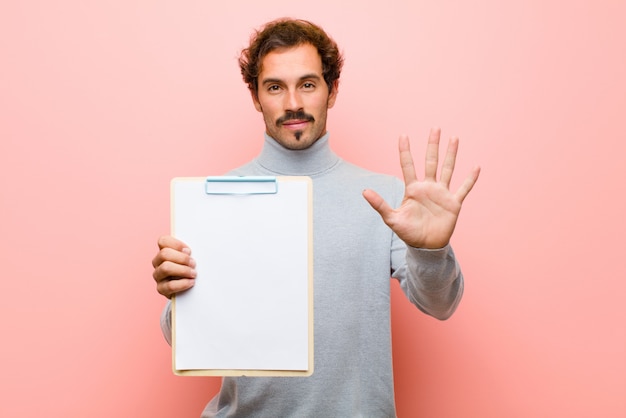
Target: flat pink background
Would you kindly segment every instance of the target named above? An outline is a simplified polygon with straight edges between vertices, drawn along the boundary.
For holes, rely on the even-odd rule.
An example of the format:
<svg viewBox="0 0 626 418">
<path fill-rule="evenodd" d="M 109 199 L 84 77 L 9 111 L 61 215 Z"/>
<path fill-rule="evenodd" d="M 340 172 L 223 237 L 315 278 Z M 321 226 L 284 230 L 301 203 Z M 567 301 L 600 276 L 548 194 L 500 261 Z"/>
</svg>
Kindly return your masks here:
<svg viewBox="0 0 626 418">
<path fill-rule="evenodd" d="M 150 261 L 156 251 L 156 237 L 169 231 L 169 178 L 219 174 L 248 160 L 260 150 L 263 125 L 239 76 L 236 58 L 254 26 L 284 14 L 306 18 L 324 25 L 345 50 L 346 62 L 336 107 L 330 113 L 331 144 L 340 155 L 370 169 L 399 175 L 395 140 L 400 133 L 410 134 L 420 164 L 429 127 L 439 125 L 445 136 L 459 135 L 462 142 L 455 187 L 475 163 L 484 167 L 478 185 L 467 200 L 453 242 L 466 274 L 466 295 L 454 318 L 442 323 L 418 313 L 393 286 L 393 322 L 397 404 L 399 417 L 626 417 L 626 316 L 624 263 L 626 151 L 626 5 L 624 1 L 472 1 L 297 2 L 280 0 L 250 2 L 106 0 L 21 1 L 0 3 L 0 244 L 2 285 L 0 357 L 2 361 L 0 417 L 196 417 L 220 383 L 217 379 L 174 377 L 170 369 L 170 349 L 161 336 L 158 319 L 164 300 L 154 290 Z"/>
</svg>

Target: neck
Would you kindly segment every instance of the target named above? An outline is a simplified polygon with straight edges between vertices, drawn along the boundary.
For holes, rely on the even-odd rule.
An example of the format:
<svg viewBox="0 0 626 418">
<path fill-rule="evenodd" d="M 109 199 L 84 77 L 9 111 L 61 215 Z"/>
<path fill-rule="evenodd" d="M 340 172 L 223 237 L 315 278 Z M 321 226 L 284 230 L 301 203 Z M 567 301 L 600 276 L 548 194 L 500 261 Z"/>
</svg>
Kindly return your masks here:
<svg viewBox="0 0 626 418">
<path fill-rule="evenodd" d="M 328 143 L 329 135 L 327 132 L 308 148 L 301 150 L 291 150 L 286 148 L 281 145 L 271 137 L 266 134 L 262 152 L 257 159 L 257 162 L 265 168 L 280 175 L 307 175 L 312 176 L 322 173 L 335 165 L 340 159 L 330 148 Z"/>
</svg>

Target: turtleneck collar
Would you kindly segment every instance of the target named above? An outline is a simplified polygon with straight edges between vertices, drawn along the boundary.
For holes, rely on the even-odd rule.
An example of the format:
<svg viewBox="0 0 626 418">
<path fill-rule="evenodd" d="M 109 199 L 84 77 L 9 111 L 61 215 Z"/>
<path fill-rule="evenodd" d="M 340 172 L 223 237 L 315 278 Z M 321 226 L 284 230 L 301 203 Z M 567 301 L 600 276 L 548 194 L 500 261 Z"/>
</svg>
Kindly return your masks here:
<svg viewBox="0 0 626 418">
<path fill-rule="evenodd" d="M 327 133 L 317 140 L 313 145 L 306 149 L 302 150 L 291 150 L 284 147 L 266 133 L 265 140 L 261 153 L 256 159 L 257 163 L 266 169 L 279 175 L 302 175 L 313 176 L 324 172 L 335 166 L 341 160 L 330 148 L 328 141 L 329 137 L 329 133 Z"/>
</svg>

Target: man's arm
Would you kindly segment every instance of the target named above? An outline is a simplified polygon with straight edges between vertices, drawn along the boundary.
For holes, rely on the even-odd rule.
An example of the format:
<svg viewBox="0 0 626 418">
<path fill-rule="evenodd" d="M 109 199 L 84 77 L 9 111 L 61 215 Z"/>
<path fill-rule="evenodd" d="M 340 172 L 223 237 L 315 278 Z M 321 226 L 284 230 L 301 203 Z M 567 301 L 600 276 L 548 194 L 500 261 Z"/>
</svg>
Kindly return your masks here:
<svg viewBox="0 0 626 418">
<path fill-rule="evenodd" d="M 404 197 L 399 207 L 393 210 L 375 191 L 365 190 L 362 195 L 381 216 L 383 220 L 406 245 L 406 264 L 394 273 L 408 299 L 424 312 L 438 319 L 447 319 L 455 310 L 462 296 L 464 287 L 463 276 L 449 243 L 459 215 L 463 201 L 477 181 L 480 171 L 479 167 L 474 168 L 457 191 L 453 193 L 449 188 L 454 169 L 458 147 L 458 139 L 454 138 L 450 140 L 445 158 L 442 165 L 440 178 L 436 179 L 439 162 L 440 129 L 433 129 L 430 133 L 425 160 L 425 177 L 420 182 L 417 178 L 407 136 L 401 136 L 399 140 L 400 161 L 405 183 Z M 399 242 L 394 242 L 392 253 L 398 254 Z M 403 265 L 405 260 L 393 260 L 398 265 Z"/>
</svg>

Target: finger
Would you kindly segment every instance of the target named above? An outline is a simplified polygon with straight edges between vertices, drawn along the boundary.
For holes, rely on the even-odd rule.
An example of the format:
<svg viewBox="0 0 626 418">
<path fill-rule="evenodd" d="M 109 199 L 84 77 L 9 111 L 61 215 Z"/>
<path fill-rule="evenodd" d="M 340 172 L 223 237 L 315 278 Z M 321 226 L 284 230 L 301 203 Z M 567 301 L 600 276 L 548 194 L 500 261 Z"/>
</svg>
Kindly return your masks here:
<svg viewBox="0 0 626 418">
<path fill-rule="evenodd" d="M 167 247 L 175 249 L 179 251 L 182 251 L 186 249 L 189 250 L 188 246 L 183 242 L 170 235 L 164 235 L 159 238 L 157 243 L 160 250 Z"/>
<path fill-rule="evenodd" d="M 446 154 L 442 167 L 440 179 L 440 182 L 444 184 L 449 188 L 455 165 L 459 142 L 458 138 L 452 137 L 449 142 Z"/>
<path fill-rule="evenodd" d="M 196 280 L 192 279 L 181 278 L 179 279 L 175 279 L 163 281 L 157 283 L 157 291 L 168 298 L 170 298 L 175 294 L 189 289 L 194 286 Z"/>
<path fill-rule="evenodd" d="M 470 173 L 470 174 L 459 188 L 455 194 L 455 196 L 459 202 L 463 202 L 464 200 L 472 189 L 476 182 L 479 176 L 480 172 L 480 167 L 476 166 Z"/>
<path fill-rule="evenodd" d="M 414 164 L 410 149 L 410 144 L 408 136 L 404 135 L 401 135 L 398 142 L 399 154 L 401 168 L 403 175 L 405 184 L 408 184 L 417 180 Z"/>
<path fill-rule="evenodd" d="M 390 217 L 393 212 L 393 210 L 385 201 L 379 194 L 372 190 L 367 189 L 363 191 L 363 196 L 366 200 L 372 207 L 372 208 L 378 212 L 386 223 Z"/>
<path fill-rule="evenodd" d="M 438 158 L 440 135 L 440 128 L 432 128 L 430 132 L 425 157 L 425 179 L 427 180 L 436 181 L 436 177 L 438 164 Z"/>
<path fill-rule="evenodd" d="M 179 264 L 195 267 L 195 262 L 188 251 L 182 252 L 169 247 L 165 247 L 159 251 L 153 259 L 152 262 L 153 267 L 156 268 L 164 262 L 169 261 Z"/>
<path fill-rule="evenodd" d="M 176 261 L 183 264 L 188 264 L 188 261 L 191 251 L 187 245 L 181 241 L 171 236 L 166 235 L 159 238 L 157 243 L 160 251 L 157 254 L 152 260 L 152 264 L 155 268 L 163 262 L 163 261 L 168 260 Z"/>
<path fill-rule="evenodd" d="M 189 265 L 184 265 L 169 261 L 165 261 L 153 270 L 153 277 L 156 282 L 160 282 L 165 280 L 169 280 L 175 278 L 195 278 L 197 274 L 195 268 Z"/>
</svg>

